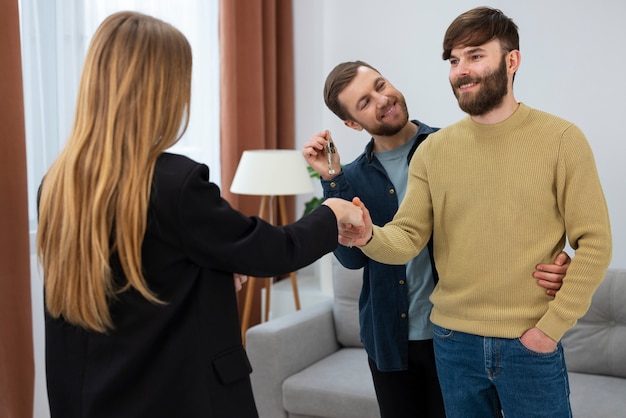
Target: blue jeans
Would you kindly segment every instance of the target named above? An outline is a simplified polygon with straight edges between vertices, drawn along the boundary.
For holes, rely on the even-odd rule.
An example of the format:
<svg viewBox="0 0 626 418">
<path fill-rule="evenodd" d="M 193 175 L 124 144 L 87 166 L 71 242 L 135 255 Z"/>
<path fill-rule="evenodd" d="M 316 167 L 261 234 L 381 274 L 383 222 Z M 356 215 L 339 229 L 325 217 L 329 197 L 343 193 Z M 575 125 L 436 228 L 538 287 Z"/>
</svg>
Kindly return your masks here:
<svg viewBox="0 0 626 418">
<path fill-rule="evenodd" d="M 434 325 L 434 346 L 437 369 L 443 396 L 447 418 L 487 418 L 491 417 L 522 418 L 540 417 L 559 418 L 572 416 L 569 400 L 570 390 L 562 346 L 558 344 L 556 351 L 549 353 L 539 353 L 526 348 L 518 338 L 512 339 L 485 337 L 450 330 Z"/>
</svg>

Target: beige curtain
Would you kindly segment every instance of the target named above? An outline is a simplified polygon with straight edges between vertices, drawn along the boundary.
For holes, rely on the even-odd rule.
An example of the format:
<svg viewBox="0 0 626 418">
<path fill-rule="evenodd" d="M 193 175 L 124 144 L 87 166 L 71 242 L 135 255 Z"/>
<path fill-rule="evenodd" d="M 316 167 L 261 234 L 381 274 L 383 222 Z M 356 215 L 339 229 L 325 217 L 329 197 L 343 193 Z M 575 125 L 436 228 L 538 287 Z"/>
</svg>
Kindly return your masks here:
<svg viewBox="0 0 626 418">
<path fill-rule="evenodd" d="M 29 227 L 28 222 L 26 154 L 21 66 L 18 0 L 0 0 L 0 63 L 0 125 L 2 129 L 0 140 L 0 418 L 14 418 L 33 417 L 34 367 L 30 284 Z"/>
<path fill-rule="evenodd" d="M 220 104 L 221 120 L 221 174 L 223 195 L 234 207 L 249 215 L 258 215 L 260 201 L 258 197 L 243 196 L 231 194 L 229 190 L 242 152 L 247 149 L 293 149 L 295 145 L 293 51 L 293 21 L 292 0 L 220 0 L 220 57 L 221 97 Z M 260 290 L 254 299 L 252 324 L 260 323 Z M 293 213 L 293 199 L 288 199 L 288 213 Z M 240 300 L 244 300 L 245 290 L 239 293 Z"/>
</svg>

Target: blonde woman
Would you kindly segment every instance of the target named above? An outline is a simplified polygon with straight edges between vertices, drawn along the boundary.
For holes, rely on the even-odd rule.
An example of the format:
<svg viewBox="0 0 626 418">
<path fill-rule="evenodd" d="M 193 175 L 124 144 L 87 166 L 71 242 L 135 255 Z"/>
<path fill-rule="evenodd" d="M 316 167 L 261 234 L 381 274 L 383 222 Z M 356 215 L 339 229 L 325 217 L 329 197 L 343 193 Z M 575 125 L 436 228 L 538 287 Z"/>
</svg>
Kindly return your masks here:
<svg viewBox="0 0 626 418">
<path fill-rule="evenodd" d="M 189 114 L 192 57 L 189 43 L 179 31 L 163 21 L 134 12 L 120 12 L 105 19 L 94 36 L 85 61 L 73 129 L 66 146 L 45 177 L 40 188 L 38 250 L 44 273 L 46 320 L 46 355 L 48 394 L 52 417 L 257 417 L 249 379 L 250 367 L 241 341 L 233 272 L 267 277 L 303 267 L 338 246 L 338 222 L 362 224 L 361 209 L 342 199 L 328 199 L 322 207 L 294 224 L 278 228 L 235 211 L 220 196 L 220 189 L 209 181 L 209 168 L 185 157 L 165 152 L 185 131 Z"/>
</svg>

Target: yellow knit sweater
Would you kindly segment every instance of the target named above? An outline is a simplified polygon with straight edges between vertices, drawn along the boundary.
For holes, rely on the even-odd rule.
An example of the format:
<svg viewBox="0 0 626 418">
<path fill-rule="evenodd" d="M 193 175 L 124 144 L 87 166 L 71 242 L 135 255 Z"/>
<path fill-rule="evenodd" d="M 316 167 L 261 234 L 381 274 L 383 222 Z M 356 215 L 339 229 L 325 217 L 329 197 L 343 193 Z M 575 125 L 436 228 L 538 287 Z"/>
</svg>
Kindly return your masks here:
<svg viewBox="0 0 626 418">
<path fill-rule="evenodd" d="M 583 133 L 573 124 L 562 119 L 520 104 L 518 110 L 506 120 L 496 125 L 480 125 L 467 118 L 430 136 L 417 150 L 411 162 L 407 193 L 394 219 L 383 227 L 374 227 L 374 237 L 362 250 L 374 260 L 391 264 L 403 264 L 414 257 L 426 244 L 432 231 L 434 235 L 434 255 L 440 279 L 431 297 L 434 306 L 431 316 L 432 322 L 445 328 L 485 336 L 517 338 L 526 330 L 535 326 L 557 341 L 588 309 L 592 296 L 603 277 L 610 261 L 612 248 L 608 211 L 591 150 Z M 566 235 L 575 253 L 561 289 L 553 299 L 531 277 L 537 263 L 551 263 L 564 246 Z"/>
</svg>

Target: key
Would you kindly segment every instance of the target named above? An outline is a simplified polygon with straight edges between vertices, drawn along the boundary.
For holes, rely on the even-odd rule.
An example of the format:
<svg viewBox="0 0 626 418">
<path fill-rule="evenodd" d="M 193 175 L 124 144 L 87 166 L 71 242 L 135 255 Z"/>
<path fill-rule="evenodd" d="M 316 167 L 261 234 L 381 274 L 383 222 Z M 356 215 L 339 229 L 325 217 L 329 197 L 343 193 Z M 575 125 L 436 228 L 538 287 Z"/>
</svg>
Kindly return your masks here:
<svg viewBox="0 0 626 418">
<path fill-rule="evenodd" d="M 331 135 L 330 137 L 330 132 L 328 132 L 328 141 L 326 147 L 327 159 L 328 157 L 328 163 L 329 175 L 332 175 L 336 173 L 336 172 L 332 166 L 332 155 L 336 153 L 336 149 L 333 141 Z"/>
</svg>

